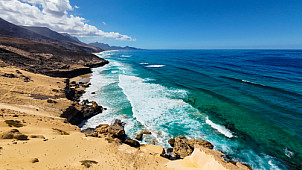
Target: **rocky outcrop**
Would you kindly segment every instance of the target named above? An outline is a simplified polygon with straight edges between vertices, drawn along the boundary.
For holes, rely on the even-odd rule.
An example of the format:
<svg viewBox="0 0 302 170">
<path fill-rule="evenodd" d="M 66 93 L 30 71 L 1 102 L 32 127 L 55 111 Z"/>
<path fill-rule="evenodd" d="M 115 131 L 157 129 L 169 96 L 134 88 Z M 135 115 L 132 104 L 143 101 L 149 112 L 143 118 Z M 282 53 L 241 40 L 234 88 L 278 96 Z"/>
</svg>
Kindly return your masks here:
<svg viewBox="0 0 302 170">
<path fill-rule="evenodd" d="M 195 145 L 198 145 L 206 148 L 213 149 L 213 145 L 209 142 L 202 139 L 189 139 L 187 142 L 188 145 L 192 148 L 194 148 Z"/>
<path fill-rule="evenodd" d="M 112 125 L 105 124 L 101 124 L 94 129 L 96 130 L 89 129 L 81 131 L 86 134 L 86 136 L 96 137 L 101 138 L 106 138 L 104 139 L 111 143 L 115 143 L 119 144 L 124 143 L 133 147 L 140 147 L 140 143 L 138 141 L 128 138 L 127 137 L 124 129 L 125 123 L 121 122 L 121 120 L 117 119 L 116 119 Z"/>
<path fill-rule="evenodd" d="M 183 158 L 187 156 L 191 155 L 194 150 L 194 148 L 196 145 L 210 149 L 213 149 L 213 145 L 209 142 L 202 139 L 189 139 L 189 140 L 185 137 L 177 137 L 173 139 L 171 139 L 168 141 L 171 146 L 174 147 L 173 150 L 173 154 L 178 158 Z"/>
<path fill-rule="evenodd" d="M 126 125 L 118 119 L 116 119 L 114 123 L 108 127 L 108 132 L 112 134 L 113 136 L 114 134 L 114 137 L 121 139 L 125 138 L 126 136 L 124 129 L 124 125 Z"/>
<path fill-rule="evenodd" d="M 61 115 L 61 117 L 66 118 L 68 122 L 74 125 L 78 125 L 79 124 L 84 120 L 88 119 L 98 114 L 103 112 L 104 108 L 93 101 L 91 102 L 87 100 L 83 100 L 80 104 L 79 99 L 84 92 L 84 90 L 82 89 L 89 87 L 90 83 L 80 83 L 72 82 L 68 79 L 65 80 L 66 85 L 65 86 L 64 91 L 66 98 L 72 101 L 74 101 L 74 103 L 65 110 Z"/>
<path fill-rule="evenodd" d="M 183 158 L 187 156 L 192 154 L 193 150 L 193 148 L 191 148 L 187 142 L 188 141 L 186 137 L 176 137 L 175 140 L 174 146 L 173 153 L 176 157 Z"/>
<path fill-rule="evenodd" d="M 122 142 L 126 144 L 127 144 L 132 147 L 140 147 L 140 143 L 138 141 L 128 138 Z"/>
<path fill-rule="evenodd" d="M 174 148 L 175 140 L 175 139 L 169 139 L 168 142 L 172 148 L 173 146 Z"/>
<path fill-rule="evenodd" d="M 88 104 L 83 104 L 75 103 L 74 105 L 70 106 L 64 111 L 63 112 L 60 117 L 66 118 L 68 122 L 74 125 L 79 125 L 82 121 L 90 118 L 100 113 L 102 113 L 103 109 L 103 107 L 101 106 L 94 107 L 91 105 L 89 105 L 90 101 Z"/>
</svg>

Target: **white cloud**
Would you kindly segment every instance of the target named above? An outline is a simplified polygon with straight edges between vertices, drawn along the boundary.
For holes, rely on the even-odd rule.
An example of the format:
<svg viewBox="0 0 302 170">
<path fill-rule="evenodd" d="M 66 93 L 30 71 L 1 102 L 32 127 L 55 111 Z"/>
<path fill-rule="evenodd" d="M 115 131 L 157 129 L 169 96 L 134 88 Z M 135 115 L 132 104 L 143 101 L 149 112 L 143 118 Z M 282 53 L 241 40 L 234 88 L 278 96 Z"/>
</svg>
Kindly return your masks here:
<svg viewBox="0 0 302 170">
<path fill-rule="evenodd" d="M 74 8 L 78 9 L 79 8 L 76 4 L 74 7 Z"/>
<path fill-rule="evenodd" d="M 107 23 L 105 22 L 101 22 L 104 24 L 102 25 L 107 25 Z"/>
<path fill-rule="evenodd" d="M 69 0 L 6 0 L 0 0 L 0 17 L 4 19 L 17 25 L 36 26 L 44 26 L 56 31 L 61 32 L 65 32 L 75 36 L 94 36 L 104 38 L 122 40 L 133 40 L 131 37 L 114 32 L 105 32 L 101 30 L 94 26 L 87 24 L 85 18 L 75 16 L 68 14 L 68 11 L 74 10 L 70 4 Z M 74 7 L 77 8 L 77 6 Z"/>
</svg>

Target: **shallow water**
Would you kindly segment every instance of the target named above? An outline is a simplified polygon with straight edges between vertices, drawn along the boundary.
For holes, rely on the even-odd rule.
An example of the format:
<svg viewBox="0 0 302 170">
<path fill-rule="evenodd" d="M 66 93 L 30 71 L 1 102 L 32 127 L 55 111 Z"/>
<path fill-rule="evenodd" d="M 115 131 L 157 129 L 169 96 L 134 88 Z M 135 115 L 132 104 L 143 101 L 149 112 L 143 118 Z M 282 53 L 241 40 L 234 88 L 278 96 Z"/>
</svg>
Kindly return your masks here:
<svg viewBox="0 0 302 170">
<path fill-rule="evenodd" d="M 111 123 L 114 119 L 119 118 L 126 123 L 126 133 L 133 139 L 142 129 L 148 129 L 153 134 L 144 136 L 144 143 L 150 143 L 154 142 L 165 147 L 169 147 L 168 139 L 179 136 L 185 136 L 189 138 L 200 138 L 210 141 L 215 147 L 214 149 L 220 150 L 231 156 L 234 160 L 246 163 L 255 169 L 301 169 L 302 148 L 302 51 L 294 50 L 140 50 L 138 51 L 118 51 L 101 53 L 100 57 L 108 59 L 110 63 L 103 67 L 93 69 L 91 80 L 92 84 L 82 98 L 96 101 L 101 105 L 107 107 L 107 111 L 88 120 L 82 128 L 94 127 L 102 123 Z"/>
</svg>

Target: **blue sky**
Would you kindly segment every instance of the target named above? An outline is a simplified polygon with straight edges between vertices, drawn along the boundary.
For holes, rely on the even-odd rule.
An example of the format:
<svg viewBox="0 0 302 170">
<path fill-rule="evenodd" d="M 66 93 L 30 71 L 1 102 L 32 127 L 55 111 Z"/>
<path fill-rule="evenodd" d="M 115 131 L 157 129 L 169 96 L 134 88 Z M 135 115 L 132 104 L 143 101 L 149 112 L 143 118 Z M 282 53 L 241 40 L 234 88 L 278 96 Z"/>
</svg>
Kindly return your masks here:
<svg viewBox="0 0 302 170">
<path fill-rule="evenodd" d="M 189 48 L 197 49 L 204 48 L 302 48 L 302 0 L 196 0 L 188 0 L 184 1 L 176 0 L 108 0 L 91 0 L 87 1 L 79 0 L 73 0 L 69 3 L 80 7 L 72 11 L 77 15 L 85 17 L 89 23 L 105 31 L 114 31 L 131 36 L 135 41 L 97 40 L 115 45 L 129 45 L 144 48 L 184 49 Z M 93 41 L 97 39 L 85 38 L 81 39 L 85 41 Z M 102 22 L 106 22 L 105 26 Z"/>
<path fill-rule="evenodd" d="M 274 49 L 279 48 L 288 49 L 292 48 L 297 49 L 302 49 L 302 0 L 187 0 L 185 1 L 175 0 L 62 0 L 2 0 L 0 3 L 0 17 L 17 25 L 36 26 L 43 26 L 59 32 L 65 32 L 78 37 L 85 42 L 92 42 L 97 41 L 107 43 L 111 45 L 132 46 L 148 49 L 218 49 L 231 48 L 229 49 L 251 48 Z"/>
</svg>

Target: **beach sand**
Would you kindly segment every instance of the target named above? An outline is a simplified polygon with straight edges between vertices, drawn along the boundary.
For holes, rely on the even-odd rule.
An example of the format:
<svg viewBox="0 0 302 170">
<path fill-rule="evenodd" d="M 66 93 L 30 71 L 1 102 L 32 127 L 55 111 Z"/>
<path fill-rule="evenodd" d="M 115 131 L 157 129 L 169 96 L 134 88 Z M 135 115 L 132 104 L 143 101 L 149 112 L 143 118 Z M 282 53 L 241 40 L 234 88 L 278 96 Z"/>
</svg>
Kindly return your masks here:
<svg viewBox="0 0 302 170">
<path fill-rule="evenodd" d="M 85 137 L 78 127 L 67 123 L 64 119 L 59 117 L 62 111 L 69 106 L 72 102 L 63 97 L 61 89 L 65 88 L 64 79 L 60 78 L 54 78 L 38 74 L 35 74 L 20 70 L 23 75 L 30 77 L 31 81 L 26 82 L 21 78 L 9 78 L 0 76 L 0 132 L 1 134 L 12 129 L 17 129 L 23 134 L 29 136 L 29 140 L 0 139 L 0 169 L 81 169 L 85 168 L 80 161 L 87 160 L 92 160 L 99 163 L 93 164 L 89 169 L 165 169 L 165 164 L 169 161 L 159 156 L 143 152 L 136 148 L 133 148 L 125 144 L 120 145 L 109 143 L 102 138 Z M 15 127 L 9 127 L 4 121 L 7 120 L 18 120 L 25 126 L 17 128 Z M 0 75 L 7 73 L 18 75 L 14 67 L 0 68 Z M 62 135 L 57 131 L 52 128 L 60 129 L 71 135 Z M 48 103 L 46 98 L 52 98 L 58 103 Z M 31 163 L 35 157 L 40 161 L 36 163 Z M 31 134 L 40 138 L 30 138 Z M 59 90 L 59 92 L 54 91 Z"/>
<path fill-rule="evenodd" d="M 212 151 L 204 152 L 193 151 L 193 155 L 182 160 L 172 161 L 160 156 L 163 148 L 159 146 L 149 145 L 142 146 L 139 148 L 134 148 L 124 144 L 109 143 L 103 138 L 86 137 L 77 126 L 72 125 L 59 115 L 73 102 L 65 98 L 62 90 L 65 86 L 64 79 L 50 77 L 21 70 L 17 73 L 18 68 L 12 67 L 0 67 L 0 75 L 7 74 L 14 74 L 16 78 L 9 78 L 4 76 L 0 76 L 0 136 L 13 129 L 17 129 L 21 133 L 28 136 L 28 140 L 4 139 L 0 139 L 0 169 L 83 169 L 88 168 L 82 164 L 81 160 L 91 165 L 90 169 L 154 169 L 158 170 L 165 169 L 229 169 L 225 161 L 214 157 Z M 9 120 L 19 121 L 24 127 L 9 127 L 5 121 Z M 70 80 L 75 81 L 84 80 L 85 82 L 89 81 L 89 75 L 83 75 Z M 28 77 L 30 81 L 24 81 L 24 77 Z M 90 162 L 95 160 L 95 164 Z M 235 169 L 241 169 L 236 166 Z"/>
</svg>

